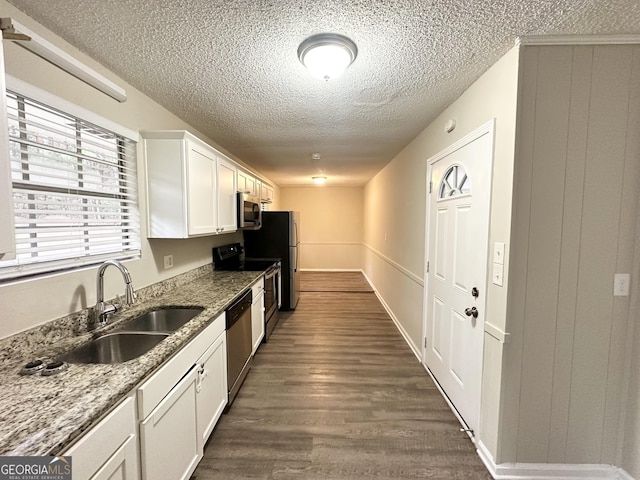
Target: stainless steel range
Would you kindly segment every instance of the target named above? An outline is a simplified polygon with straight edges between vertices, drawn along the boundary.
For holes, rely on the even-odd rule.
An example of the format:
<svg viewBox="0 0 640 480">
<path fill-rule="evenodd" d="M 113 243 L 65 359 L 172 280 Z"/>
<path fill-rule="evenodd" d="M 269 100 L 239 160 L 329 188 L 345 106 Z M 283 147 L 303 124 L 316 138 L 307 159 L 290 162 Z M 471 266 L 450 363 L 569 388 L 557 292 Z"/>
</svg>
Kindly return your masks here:
<svg viewBox="0 0 640 480">
<path fill-rule="evenodd" d="M 235 243 L 219 247 L 213 248 L 213 261 L 215 270 L 228 270 L 235 271 L 239 270 L 248 271 L 265 271 L 265 313 L 264 317 L 265 327 L 265 342 L 267 341 L 278 321 L 278 310 L 281 305 L 281 258 L 245 258 L 243 254 L 243 248 L 239 243 Z"/>
</svg>

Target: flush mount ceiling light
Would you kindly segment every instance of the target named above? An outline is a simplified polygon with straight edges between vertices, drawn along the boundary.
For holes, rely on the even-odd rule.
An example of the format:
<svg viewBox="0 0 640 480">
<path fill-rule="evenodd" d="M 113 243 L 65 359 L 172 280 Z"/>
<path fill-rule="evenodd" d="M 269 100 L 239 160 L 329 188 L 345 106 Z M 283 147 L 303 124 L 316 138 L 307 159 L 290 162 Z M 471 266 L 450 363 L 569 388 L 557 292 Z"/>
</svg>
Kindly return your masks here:
<svg viewBox="0 0 640 480">
<path fill-rule="evenodd" d="M 336 77 L 343 73 L 346 68 L 354 61 L 357 55 L 357 48 L 354 42 L 348 38 L 342 35 L 330 33 L 323 33 L 309 37 L 301 43 L 298 49 L 298 57 L 301 63 L 306 66 L 312 75 L 328 80 Z"/>
<path fill-rule="evenodd" d="M 327 177 L 323 176 L 315 176 L 313 177 L 312 178 L 313 182 L 318 185 L 321 185 L 325 183 L 327 179 Z"/>
</svg>

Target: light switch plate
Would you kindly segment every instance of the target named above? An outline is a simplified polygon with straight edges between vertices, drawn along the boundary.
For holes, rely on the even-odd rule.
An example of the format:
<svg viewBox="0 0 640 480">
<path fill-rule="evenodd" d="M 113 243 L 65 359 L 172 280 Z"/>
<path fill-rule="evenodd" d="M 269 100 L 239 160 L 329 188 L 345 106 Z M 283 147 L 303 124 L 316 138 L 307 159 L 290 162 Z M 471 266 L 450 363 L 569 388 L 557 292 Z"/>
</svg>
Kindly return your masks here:
<svg viewBox="0 0 640 480">
<path fill-rule="evenodd" d="M 492 283 L 495 285 L 499 286 L 503 286 L 503 277 L 504 267 L 502 264 L 494 263 L 493 266 L 492 279 Z"/>
<path fill-rule="evenodd" d="M 504 265 L 505 245 L 504 243 L 499 242 L 495 242 L 494 244 L 493 259 L 493 263 Z"/>
<path fill-rule="evenodd" d="M 614 274 L 614 289 L 613 296 L 629 296 L 630 280 L 630 274 Z"/>
</svg>

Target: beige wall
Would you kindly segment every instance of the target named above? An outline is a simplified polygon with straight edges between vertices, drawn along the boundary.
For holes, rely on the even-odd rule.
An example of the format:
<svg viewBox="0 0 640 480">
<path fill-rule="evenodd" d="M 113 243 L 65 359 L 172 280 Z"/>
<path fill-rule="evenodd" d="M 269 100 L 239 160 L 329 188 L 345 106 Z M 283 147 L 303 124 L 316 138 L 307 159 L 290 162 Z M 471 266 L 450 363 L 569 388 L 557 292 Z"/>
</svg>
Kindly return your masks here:
<svg viewBox="0 0 640 480">
<path fill-rule="evenodd" d="M 638 372 L 638 333 L 634 344 L 630 335 L 637 317 L 636 287 L 632 297 L 612 297 L 613 273 L 631 273 L 635 286 L 639 257 L 634 257 L 640 170 L 640 59 L 637 46 L 595 47 L 522 47 L 524 61 L 519 65 L 517 49 L 512 50 L 446 110 L 365 187 L 365 271 L 393 313 L 415 351 L 421 352 L 426 160 L 491 118 L 496 118 L 495 152 L 490 241 L 507 243 L 505 288 L 489 285 L 486 318 L 491 330 L 485 337 L 479 445 L 497 463 L 590 463 L 617 464 L 639 477 L 640 439 L 639 380 L 629 372 Z M 444 122 L 453 117 L 458 126 L 450 136 L 443 132 Z M 504 344 L 495 333 L 508 333 Z"/>
<path fill-rule="evenodd" d="M 496 118 L 494 170 L 492 197 L 490 242 L 506 242 L 508 251 L 511 211 L 511 195 L 515 130 L 517 89 L 518 49 L 513 49 L 492 67 L 413 141 L 365 187 L 365 271 L 394 315 L 415 351 L 421 354 L 423 314 L 423 284 L 426 193 L 426 167 L 428 159 L 492 119 Z M 500 377 L 502 358 L 502 342 L 486 334 L 480 439 L 493 454 L 497 451 L 498 415 L 500 403 Z M 497 330 L 505 329 L 506 288 L 490 285 L 487 294 L 487 320 L 496 326 Z M 448 119 L 455 119 L 458 124 L 452 133 L 446 134 L 443 127 Z"/>
<path fill-rule="evenodd" d="M 300 212 L 300 229 L 301 251 L 300 268 L 304 270 L 323 269 L 362 269 L 363 212 L 364 192 L 363 187 L 332 187 L 326 186 L 294 187 L 281 187 L 280 192 L 279 208 L 283 210 L 294 210 Z"/>
<path fill-rule="evenodd" d="M 621 427 L 627 344 L 630 327 L 630 297 L 613 297 L 613 280 L 615 272 L 637 274 L 633 269 L 640 170 L 640 46 L 524 47 L 522 61 L 511 264 L 508 324 L 511 340 L 505 351 L 505 407 L 500 456 L 522 462 L 619 464 L 622 443 Z M 638 411 L 629 412 L 637 423 Z"/>
<path fill-rule="evenodd" d="M 196 131 L 184 122 L 89 58 L 46 30 L 3 0 L 0 0 L 0 8 L 3 16 L 11 17 L 38 33 L 126 89 L 129 99 L 122 104 L 101 93 L 41 59 L 35 55 L 9 42 L 3 42 L 7 73 L 83 107 L 135 131 L 145 129 L 187 129 L 216 146 L 212 141 Z M 4 337 L 95 304 L 95 267 L 86 270 L 0 286 L 0 338 Z M 240 240 L 241 234 L 228 234 L 219 236 L 185 240 L 146 240 L 145 223 L 144 165 L 141 147 L 139 142 L 138 157 L 139 191 L 142 231 L 142 258 L 126 264 L 131 273 L 135 288 L 139 288 L 187 271 L 210 262 L 212 246 Z M 107 273 L 105 288 L 106 298 L 111 298 L 117 294 L 122 294 L 122 285 L 118 273 Z M 163 258 L 164 254 L 174 254 L 174 267 L 169 270 L 163 270 Z"/>
</svg>

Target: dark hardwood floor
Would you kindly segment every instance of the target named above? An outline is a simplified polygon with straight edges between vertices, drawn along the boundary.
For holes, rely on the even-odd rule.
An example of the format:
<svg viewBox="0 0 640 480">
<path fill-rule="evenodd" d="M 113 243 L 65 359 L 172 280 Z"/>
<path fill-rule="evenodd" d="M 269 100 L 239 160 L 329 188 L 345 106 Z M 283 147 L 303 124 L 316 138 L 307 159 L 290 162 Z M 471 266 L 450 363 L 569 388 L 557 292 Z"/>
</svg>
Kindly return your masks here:
<svg viewBox="0 0 640 480">
<path fill-rule="evenodd" d="M 468 438 L 427 374 L 414 356 L 374 294 L 362 289 L 363 275 L 352 275 L 352 292 L 345 274 L 323 274 L 325 283 L 335 275 L 334 285 L 342 285 L 341 292 L 303 291 L 295 313 L 280 312 L 280 321 L 268 343 L 262 345 L 256 354 L 252 368 L 230 411 L 223 416 L 206 446 L 204 457 L 193 476 L 194 480 L 262 478 L 267 479 L 416 479 L 491 479 Z M 307 272 L 303 272 L 303 282 L 308 286 L 321 277 L 314 272 L 306 280 Z"/>
<path fill-rule="evenodd" d="M 303 292 L 319 292 L 326 291 L 349 292 L 373 292 L 372 288 L 360 272 L 301 272 L 300 290 Z"/>
</svg>

